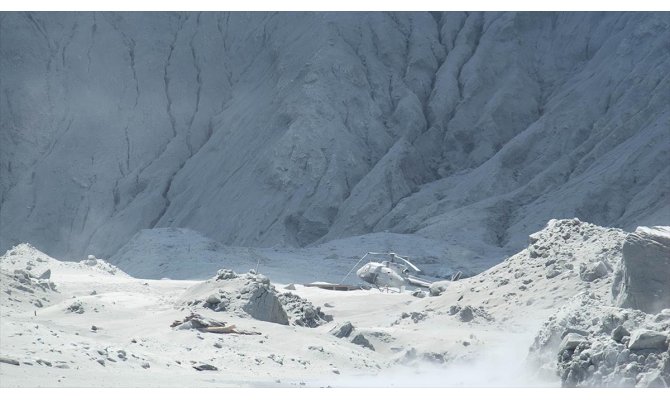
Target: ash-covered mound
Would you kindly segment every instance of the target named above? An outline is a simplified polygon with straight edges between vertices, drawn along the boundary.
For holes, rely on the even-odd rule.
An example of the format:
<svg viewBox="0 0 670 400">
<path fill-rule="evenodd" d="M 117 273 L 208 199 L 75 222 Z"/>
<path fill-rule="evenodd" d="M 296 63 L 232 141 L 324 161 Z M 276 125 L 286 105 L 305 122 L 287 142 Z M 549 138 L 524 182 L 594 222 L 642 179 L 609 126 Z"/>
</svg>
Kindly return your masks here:
<svg viewBox="0 0 670 400">
<path fill-rule="evenodd" d="M 549 221 L 544 229 L 529 236 L 528 247 L 481 274 L 460 280 L 436 282 L 430 287 L 431 295 L 446 298 L 442 304 L 446 311 L 453 306 L 469 304 L 476 309 L 482 307 L 498 321 L 502 323 L 508 320 L 518 320 L 520 315 L 534 316 L 539 312 L 543 319 L 574 296 L 587 290 L 608 298 L 613 278 L 613 265 L 619 265 L 621 258 L 621 249 L 626 233 L 619 229 L 602 227 L 574 219 L 554 220 Z M 450 294 L 455 294 L 459 297 L 456 302 Z"/>
<path fill-rule="evenodd" d="M 49 278 L 50 274 L 50 270 L 38 276 L 33 275 L 30 270 L 22 269 L 15 269 L 12 274 L 0 269 L 0 290 L 2 293 L 2 305 L 8 305 L 14 303 L 28 303 L 33 304 L 36 308 L 41 308 L 50 301 L 48 293 L 57 291 L 55 285 Z"/>
<path fill-rule="evenodd" d="M 544 363 L 542 367 L 546 372 L 556 368 L 564 387 L 667 387 L 670 382 L 670 354 L 668 350 L 668 340 L 670 340 L 670 308 L 656 315 L 646 314 L 642 311 L 602 305 L 602 298 L 584 294 L 552 317 L 539 332 L 531 349 L 536 355 L 544 353 Z"/>
<path fill-rule="evenodd" d="M 237 274 L 231 270 L 222 269 L 217 272 L 216 276 L 187 290 L 181 298 L 180 303 L 189 306 L 200 305 L 218 312 L 227 312 L 243 317 L 249 316 L 258 320 L 286 325 L 295 325 L 309 327 L 316 327 L 333 319 L 322 313 L 320 307 L 314 307 L 312 303 L 293 294 L 287 293 L 280 294 L 270 282 L 269 278 L 252 270 L 245 274 Z"/>
<path fill-rule="evenodd" d="M 11 249 L 0 257 L 0 299 L 3 305 L 12 308 L 27 304 L 40 308 L 51 302 L 51 294 L 58 292 L 55 284 L 51 280 L 51 269 L 45 266 L 50 258 L 28 244 L 21 244 Z"/>
<path fill-rule="evenodd" d="M 626 237 L 618 257 L 604 259 L 590 271 L 584 271 L 580 276 L 589 278 L 600 269 L 606 274 L 612 264 L 615 270 L 613 284 L 605 285 L 590 285 L 552 315 L 539 332 L 531 348 L 530 359 L 539 366 L 539 370 L 549 374 L 557 372 L 564 387 L 668 387 L 670 383 L 670 300 L 668 296 L 666 280 L 670 269 L 670 246 L 666 246 L 665 227 L 650 228 L 640 228 Z M 638 309 L 622 308 L 617 305 L 631 306 Z"/>
</svg>

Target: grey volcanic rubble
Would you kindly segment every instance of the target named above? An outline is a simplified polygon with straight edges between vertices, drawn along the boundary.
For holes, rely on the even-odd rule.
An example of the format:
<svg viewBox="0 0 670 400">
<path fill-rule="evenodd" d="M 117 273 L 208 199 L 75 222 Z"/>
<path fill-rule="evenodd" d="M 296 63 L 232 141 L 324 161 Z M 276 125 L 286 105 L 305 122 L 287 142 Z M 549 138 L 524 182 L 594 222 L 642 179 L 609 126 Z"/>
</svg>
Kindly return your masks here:
<svg viewBox="0 0 670 400">
<path fill-rule="evenodd" d="M 584 291 L 549 318 L 536 338 L 532 348 L 533 352 L 555 351 L 558 359 L 557 366 L 563 387 L 667 387 L 670 383 L 670 276 L 670 230 L 666 227 L 639 228 L 633 233 L 627 235 L 623 245 L 622 257 L 615 262 L 614 285 L 609 285 L 610 292 L 597 289 Z M 594 266 L 593 271 L 602 270 L 602 277 L 608 275 L 609 265 L 605 260 Z M 583 279 L 591 279 L 594 275 L 590 272 L 583 275 Z M 551 361 L 547 369 L 551 370 Z"/>
</svg>

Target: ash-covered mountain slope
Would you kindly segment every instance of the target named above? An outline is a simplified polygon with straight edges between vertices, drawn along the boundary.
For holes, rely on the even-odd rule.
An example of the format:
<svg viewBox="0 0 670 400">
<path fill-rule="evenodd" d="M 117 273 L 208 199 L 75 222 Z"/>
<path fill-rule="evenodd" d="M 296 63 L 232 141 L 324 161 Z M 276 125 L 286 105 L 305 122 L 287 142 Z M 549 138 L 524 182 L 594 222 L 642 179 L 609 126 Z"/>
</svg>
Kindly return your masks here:
<svg viewBox="0 0 670 400">
<path fill-rule="evenodd" d="M 250 246 L 301 246 L 369 232 L 413 233 L 453 245 L 517 249 L 550 218 L 576 217 L 596 224 L 629 228 L 670 223 L 670 13 L 459 13 L 0 13 L 0 176 L 0 248 L 27 241 L 58 257 L 79 258 L 87 253 L 110 256 L 142 228 L 185 226 L 226 244 Z"/>
</svg>

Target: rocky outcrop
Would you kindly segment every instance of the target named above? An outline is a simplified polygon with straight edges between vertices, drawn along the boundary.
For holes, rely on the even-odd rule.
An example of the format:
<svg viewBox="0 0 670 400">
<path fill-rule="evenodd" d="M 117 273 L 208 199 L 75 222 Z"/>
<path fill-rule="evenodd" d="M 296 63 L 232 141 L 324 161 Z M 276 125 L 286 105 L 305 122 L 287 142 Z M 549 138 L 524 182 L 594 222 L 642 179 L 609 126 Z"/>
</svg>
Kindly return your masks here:
<svg viewBox="0 0 670 400">
<path fill-rule="evenodd" d="M 326 314 L 322 312 L 320 307 L 316 307 L 309 301 L 295 294 L 287 292 L 288 293 L 279 294 L 278 299 L 289 317 L 292 325 L 295 325 L 314 328 L 324 324 L 332 320 L 332 316 Z"/>
<path fill-rule="evenodd" d="M 348 321 L 331 329 L 330 333 L 336 337 L 339 338 L 349 337 L 352 332 L 353 332 L 354 328 L 353 324 Z"/>
<path fill-rule="evenodd" d="M 667 387 L 670 382 L 670 354 L 667 350 L 670 331 L 670 324 L 664 317 L 665 313 L 654 315 L 635 310 L 602 305 L 602 299 L 594 298 L 583 294 L 557 311 L 545 324 L 538 334 L 531 349 L 530 360 L 536 363 L 537 369 L 549 375 L 558 374 L 564 387 Z"/>
<path fill-rule="evenodd" d="M 314 328 L 332 320 L 332 316 L 327 315 L 309 301 L 289 292 L 279 293 L 267 277 L 252 270 L 245 274 L 238 274 L 228 269 L 219 269 L 214 277 L 187 290 L 181 299 L 182 304 L 192 307 L 204 307 L 219 312 L 229 312 L 263 321 L 287 325 L 293 325 Z"/>
<path fill-rule="evenodd" d="M 638 309 L 650 313 L 656 313 L 665 308 L 670 308 L 670 227 L 665 226 L 661 227 L 638 227 L 634 233 L 630 233 L 626 238 L 623 245 L 623 262 L 620 270 L 618 270 L 613 288 L 613 292 L 617 304 L 622 307 L 628 307 Z"/>
<path fill-rule="evenodd" d="M 275 290 L 264 285 L 252 284 L 249 288 L 246 298 L 246 302 L 241 308 L 253 318 L 263 321 L 276 323 L 284 325 L 289 325 L 289 320 L 287 314 L 278 298 Z"/>
</svg>

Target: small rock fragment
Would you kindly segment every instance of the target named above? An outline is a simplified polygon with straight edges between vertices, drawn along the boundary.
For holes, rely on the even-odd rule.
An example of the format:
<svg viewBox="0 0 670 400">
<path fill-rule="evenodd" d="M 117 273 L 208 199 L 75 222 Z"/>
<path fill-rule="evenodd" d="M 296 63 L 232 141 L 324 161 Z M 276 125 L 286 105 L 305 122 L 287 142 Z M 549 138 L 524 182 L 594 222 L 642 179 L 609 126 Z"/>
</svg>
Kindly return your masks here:
<svg viewBox="0 0 670 400">
<path fill-rule="evenodd" d="M 339 338 L 349 337 L 349 336 L 352 332 L 354 329 L 354 327 L 351 322 L 348 321 L 339 326 L 336 326 L 335 328 L 331 330 L 331 333 L 335 336 Z"/>
<path fill-rule="evenodd" d="M 591 265 L 584 265 L 580 266 L 579 274 L 582 281 L 590 282 L 608 275 L 608 268 L 604 261 L 600 261 L 596 263 Z"/>
<path fill-rule="evenodd" d="M 20 362 L 16 360 L 0 356 L 0 363 L 4 363 L 18 366 L 19 364 L 20 366 Z"/>
<path fill-rule="evenodd" d="M 199 363 L 201 364 L 194 365 L 193 368 L 199 371 L 218 371 L 218 368 L 212 365 L 205 363 Z"/>
<path fill-rule="evenodd" d="M 374 351 L 375 350 L 373 346 L 369 341 L 363 334 L 359 333 L 353 338 L 351 342 L 358 345 L 369 349 Z"/>
<path fill-rule="evenodd" d="M 612 331 L 611 336 L 613 340 L 619 343 L 621 343 L 622 339 L 626 336 L 630 336 L 630 332 L 624 327 L 621 325 L 619 325 Z"/>
<path fill-rule="evenodd" d="M 566 335 L 559 346 L 559 354 L 566 350 L 572 350 L 576 349 L 578 345 L 587 342 L 586 338 L 580 334 L 571 332 Z"/>
<path fill-rule="evenodd" d="M 474 317 L 474 314 L 471 306 L 465 306 L 460 310 L 459 315 L 459 319 L 463 322 L 468 322 L 472 321 Z"/>
</svg>

